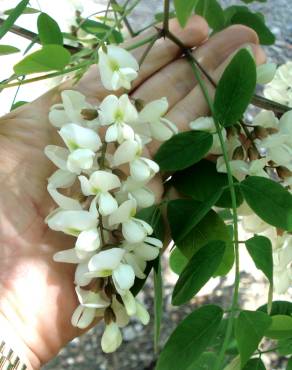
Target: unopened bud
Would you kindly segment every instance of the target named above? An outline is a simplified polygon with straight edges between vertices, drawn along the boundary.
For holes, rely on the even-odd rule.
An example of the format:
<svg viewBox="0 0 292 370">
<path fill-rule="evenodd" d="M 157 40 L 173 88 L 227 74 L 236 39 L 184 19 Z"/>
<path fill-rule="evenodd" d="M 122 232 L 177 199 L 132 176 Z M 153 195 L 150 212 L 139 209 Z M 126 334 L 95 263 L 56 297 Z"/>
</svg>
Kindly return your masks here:
<svg viewBox="0 0 292 370">
<path fill-rule="evenodd" d="M 291 171 L 287 168 L 283 166 L 280 166 L 276 168 L 277 172 L 277 173 L 279 177 L 283 179 L 288 178 L 292 176 L 292 171 Z"/>
<path fill-rule="evenodd" d="M 239 146 L 234 150 L 232 158 L 234 160 L 243 160 L 245 156 L 244 150 L 242 146 Z"/>
<path fill-rule="evenodd" d="M 109 283 L 105 286 L 104 291 L 105 293 L 109 299 L 111 299 L 113 295 L 114 293 L 115 295 L 115 290 L 114 286 L 110 283 Z"/>
<path fill-rule="evenodd" d="M 143 109 L 145 105 L 145 101 L 141 99 L 135 99 L 134 102 L 135 107 L 139 113 L 142 109 Z"/>
<path fill-rule="evenodd" d="M 259 139 L 262 139 L 267 137 L 268 136 L 268 132 L 267 129 L 264 128 L 260 126 L 256 126 L 254 130 L 255 137 Z"/>
<path fill-rule="evenodd" d="M 98 111 L 95 109 L 83 109 L 81 112 L 82 117 L 86 120 L 91 121 L 97 118 L 98 116 Z"/>
<path fill-rule="evenodd" d="M 279 132 L 279 130 L 275 128 L 268 128 L 266 129 L 269 135 L 271 135 Z"/>
<path fill-rule="evenodd" d="M 104 314 L 104 318 L 106 325 L 108 325 L 113 322 L 116 322 L 116 317 L 114 313 L 114 312 L 111 307 L 107 307 L 105 310 Z"/>
<path fill-rule="evenodd" d="M 248 158 L 251 160 L 256 160 L 260 158 L 260 156 L 257 150 L 255 149 L 257 148 L 251 147 L 250 147 L 247 152 L 248 154 Z"/>
<path fill-rule="evenodd" d="M 237 126 L 233 126 L 231 127 L 227 127 L 226 130 L 227 135 L 227 139 L 231 139 L 234 136 L 239 134 L 240 133 L 240 129 L 239 131 Z"/>
</svg>

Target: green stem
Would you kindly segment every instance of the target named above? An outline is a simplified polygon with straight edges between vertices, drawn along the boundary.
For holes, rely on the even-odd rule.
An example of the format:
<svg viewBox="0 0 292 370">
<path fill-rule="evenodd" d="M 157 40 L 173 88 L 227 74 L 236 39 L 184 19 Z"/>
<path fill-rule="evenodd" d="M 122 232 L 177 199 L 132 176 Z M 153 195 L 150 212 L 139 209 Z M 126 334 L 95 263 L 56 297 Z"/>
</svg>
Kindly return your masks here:
<svg viewBox="0 0 292 370">
<path fill-rule="evenodd" d="M 235 259 L 235 276 L 233 297 L 229 315 L 225 337 L 216 363 L 215 370 L 220 370 L 223 362 L 226 351 L 230 341 L 234 320 L 238 307 L 238 306 L 240 275 L 239 254 L 238 220 L 236 194 L 234 183 L 227 150 L 222 132 L 221 126 L 214 114 L 214 107 L 207 88 L 200 74 L 201 70 L 199 68 L 191 51 L 179 40 L 177 40 L 176 36 L 168 31 L 165 36 L 169 38 L 184 50 L 189 61 L 195 76 L 198 82 L 209 108 L 213 116 L 217 132 L 220 142 L 224 160 L 226 166 L 228 181 L 232 204 L 233 227 L 235 231 L 233 231 Z"/>
<path fill-rule="evenodd" d="M 43 80 L 56 77 L 59 76 L 75 71 L 87 66 L 89 64 L 87 61 L 86 63 L 82 63 L 73 67 L 66 69 L 60 72 L 56 72 L 41 76 L 40 76 L 22 81 L 23 82 L 17 82 L 4 85 L 1 85 L 0 83 L 0 90 L 26 84 Z"/>
<path fill-rule="evenodd" d="M 139 61 L 139 66 L 141 67 L 147 56 L 151 50 L 155 43 L 161 36 L 161 34 L 159 33 L 155 34 L 157 35 L 152 36 L 152 39 L 149 43 L 142 56 Z"/>
<path fill-rule="evenodd" d="M 130 51 L 142 46 L 150 42 L 152 42 L 153 38 L 157 37 L 156 36 L 156 34 L 154 35 L 152 35 L 145 38 L 137 42 L 132 44 L 127 47 L 126 46 L 126 50 Z"/>
</svg>

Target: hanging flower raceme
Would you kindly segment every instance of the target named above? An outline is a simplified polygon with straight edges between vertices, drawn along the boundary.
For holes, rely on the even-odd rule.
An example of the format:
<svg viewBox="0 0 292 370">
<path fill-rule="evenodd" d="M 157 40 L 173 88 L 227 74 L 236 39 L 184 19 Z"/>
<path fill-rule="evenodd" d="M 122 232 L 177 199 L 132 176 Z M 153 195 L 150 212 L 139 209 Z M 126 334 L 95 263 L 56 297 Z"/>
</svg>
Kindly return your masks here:
<svg viewBox="0 0 292 370">
<path fill-rule="evenodd" d="M 143 155 L 145 142 L 140 132 L 147 131 L 147 143 L 153 139 L 165 140 L 171 137 L 177 131 L 174 125 L 163 117 L 169 107 L 165 98 L 149 103 L 139 115 L 129 96 L 125 94 L 119 97 L 108 95 L 97 108 L 88 103 L 83 95 L 75 91 L 63 91 L 62 96 L 62 103 L 54 105 L 50 110 L 49 118 L 53 126 L 57 128 L 64 145 L 48 145 L 45 149 L 45 153 L 58 169 L 48 178 L 48 191 L 58 206 L 46 219 L 49 228 L 77 238 L 71 248 L 58 252 L 53 256 L 56 262 L 75 264 L 76 268 L 74 279 L 79 305 L 72 314 L 72 325 L 83 329 L 93 324 L 97 317 L 104 318 L 106 326 L 101 341 L 102 350 L 108 353 L 117 349 L 122 341 L 121 328 L 128 324 L 130 317 L 134 316 L 144 324 L 149 323 L 149 315 L 145 308 L 131 293 L 136 278 L 146 278 L 145 271 L 148 262 L 158 257 L 163 242 L 152 237 L 153 229 L 149 224 L 137 216 L 137 209 L 152 206 L 156 198 L 147 185 L 159 170 L 159 166 L 152 160 Z M 138 66 L 136 61 L 128 52 L 115 46 L 108 46 L 106 51 L 99 50 L 99 65 L 102 80 L 106 88 L 117 91 L 120 87 L 129 88 L 132 80 L 137 76 Z"/>
</svg>

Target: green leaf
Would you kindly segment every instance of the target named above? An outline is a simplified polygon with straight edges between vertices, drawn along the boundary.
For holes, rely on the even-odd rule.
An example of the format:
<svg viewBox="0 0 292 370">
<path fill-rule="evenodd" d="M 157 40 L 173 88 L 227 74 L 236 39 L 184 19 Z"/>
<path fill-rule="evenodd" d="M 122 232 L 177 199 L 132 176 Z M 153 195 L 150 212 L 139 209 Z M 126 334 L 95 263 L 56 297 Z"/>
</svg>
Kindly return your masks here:
<svg viewBox="0 0 292 370">
<path fill-rule="evenodd" d="M 291 338 L 292 336 L 292 318 L 291 316 L 281 315 L 277 315 L 270 317 L 272 318 L 272 322 L 268 329 L 265 332 L 265 336 L 266 336 L 273 339 L 284 339 Z"/>
<path fill-rule="evenodd" d="M 186 237 L 176 244 L 180 251 L 189 259 L 201 248 L 207 244 L 211 241 L 217 240 L 221 240 L 226 243 L 226 247 L 224 255 L 222 261 L 214 275 L 214 276 L 218 276 L 226 275 L 232 267 L 234 262 L 234 251 L 232 241 L 232 237 L 229 229 L 224 222 L 220 217 L 215 211 L 211 210 L 191 231 Z M 178 217 L 177 221 L 183 222 L 184 218 Z"/>
<path fill-rule="evenodd" d="M 213 138 L 211 134 L 206 132 L 194 131 L 190 131 L 177 134 L 161 145 L 158 151 L 155 156 L 155 161 L 159 164 L 161 171 L 175 171 L 184 169 L 190 166 L 199 161 L 206 156 L 211 147 L 213 142 Z"/>
<path fill-rule="evenodd" d="M 193 200 L 181 199 L 173 200 L 168 202 L 167 209 L 167 215 L 171 230 L 171 234 L 175 242 L 178 243 L 183 240 L 198 223 L 209 211 L 216 201 L 220 195 L 220 193 L 217 193 L 211 198 L 206 202 L 198 202 Z"/>
<path fill-rule="evenodd" d="M 0 55 L 7 55 L 19 52 L 20 50 L 17 48 L 13 46 L 7 45 L 0 45 Z"/>
<path fill-rule="evenodd" d="M 45 72 L 55 70 L 61 71 L 69 63 L 70 59 L 70 53 L 66 49 L 59 45 L 45 45 L 42 49 L 35 52 L 29 55 L 22 60 L 14 66 L 14 72 L 18 75 L 25 75 L 33 73 Z"/>
<path fill-rule="evenodd" d="M 39 36 L 40 40 L 43 45 L 48 44 L 56 44 L 63 45 L 63 35 L 56 21 L 46 13 L 41 13 L 38 17 L 37 24 Z"/>
<path fill-rule="evenodd" d="M 255 358 L 257 359 L 252 359 L 248 361 L 242 370 L 264 370 L 266 369 L 264 364 L 260 358 Z"/>
<path fill-rule="evenodd" d="M 247 4 L 254 2 L 259 2 L 264 3 L 268 0 L 240 0 L 243 2 Z"/>
<path fill-rule="evenodd" d="M 213 305 L 206 305 L 189 314 L 177 327 L 171 335 L 162 351 L 157 363 L 156 370 L 162 370 L 171 369 L 179 363 L 179 368 L 187 370 L 194 369 L 193 365 L 208 346 L 215 336 L 223 316 L 223 311 L 220 307 Z"/>
<path fill-rule="evenodd" d="M 19 2 L 19 4 L 13 9 L 11 9 L 11 12 L 8 17 L 1 26 L 0 29 L 0 39 L 7 33 L 21 14 L 23 13 L 27 6 L 29 2 L 29 0 L 23 0 Z"/>
<path fill-rule="evenodd" d="M 206 246 L 202 247 L 191 259 L 181 274 L 174 288 L 172 299 L 172 304 L 177 306 L 185 303 L 195 296 L 214 274 L 221 262 L 225 251 L 226 246 L 225 242 L 217 240 L 209 242 Z"/>
<path fill-rule="evenodd" d="M 171 253 L 170 255 L 169 262 L 170 267 L 173 272 L 179 275 L 180 275 L 188 263 L 188 259 L 185 256 L 180 250 L 179 248 L 175 247 Z"/>
<path fill-rule="evenodd" d="M 257 348 L 268 327 L 271 325 L 272 319 L 266 314 L 262 312 L 258 311 L 242 311 L 239 315 L 236 321 L 235 326 L 235 335 L 237 342 L 241 360 L 241 367 L 243 367 L 247 362 Z"/>
<path fill-rule="evenodd" d="M 35 14 L 40 12 L 40 10 L 34 8 L 28 7 L 26 7 L 24 11 L 23 10 L 22 14 Z M 10 15 L 12 12 L 13 14 L 14 8 L 11 9 L 9 9 L 4 12 L 5 15 Z"/>
<path fill-rule="evenodd" d="M 277 347 L 277 351 L 278 351 L 280 355 L 285 356 L 292 354 L 292 336 L 291 338 L 283 339 L 278 340 Z"/>
<path fill-rule="evenodd" d="M 292 315 L 292 303 L 288 301 L 274 301 L 273 303 L 272 301 L 272 306 L 270 314 L 271 316 L 280 315 Z M 267 303 L 256 310 L 261 311 L 267 313 L 268 313 L 267 308 Z"/>
<path fill-rule="evenodd" d="M 185 26 L 188 20 L 191 15 L 197 1 L 198 0 L 174 0 L 174 5 L 177 17 L 180 24 L 183 28 Z"/>
<path fill-rule="evenodd" d="M 292 195 L 278 183 L 266 178 L 254 176 L 251 176 L 241 182 L 240 187 L 246 201 L 252 210 L 261 218 L 266 222 L 271 225 L 288 231 L 292 231 Z"/>
<path fill-rule="evenodd" d="M 154 299 L 154 346 L 156 353 L 158 350 L 160 335 L 161 324 L 163 312 L 163 285 L 162 280 L 161 267 L 160 258 L 158 258 L 157 269 L 154 269 L 154 294 L 155 292 Z"/>
<path fill-rule="evenodd" d="M 249 51 L 245 49 L 241 49 L 233 58 L 225 70 L 218 84 L 216 91 L 214 105 L 214 113 L 216 118 L 220 123 L 222 125 L 226 127 L 236 124 L 239 119 L 241 119 L 249 104 L 253 96 L 256 85 L 256 66 L 254 60 Z"/>
<path fill-rule="evenodd" d="M 25 101 L 20 101 L 16 102 L 12 105 L 11 110 L 11 111 L 17 109 L 17 108 L 22 106 L 23 105 L 27 104 L 29 102 Z"/>
<path fill-rule="evenodd" d="M 88 33 L 91 34 L 95 35 L 99 40 L 102 40 L 107 41 L 111 43 L 117 43 L 117 44 L 121 43 L 125 40 L 124 39 L 121 33 L 118 31 L 103 23 L 87 19 L 80 25 L 81 29 L 82 29 Z"/>
<path fill-rule="evenodd" d="M 218 173 L 216 169 L 216 164 L 208 160 L 203 160 L 184 170 L 176 172 L 173 176 L 171 182 L 178 191 L 183 194 L 191 197 L 195 200 L 203 202 L 207 200 L 220 190 L 224 190 L 221 196 L 215 204 L 216 206 L 224 208 L 232 208 L 232 203 L 229 189 L 225 189 L 228 185 L 228 178 L 226 174 Z M 243 203 L 243 198 L 239 188 L 235 188 L 237 201 L 237 206 Z M 238 182 L 235 178 L 234 182 Z"/>
<path fill-rule="evenodd" d="M 195 13 L 205 18 L 210 27 L 215 31 L 218 31 L 223 29 L 225 24 L 225 21 L 224 12 L 221 6 L 217 0 L 198 0 L 198 1 L 195 8 Z"/>
<path fill-rule="evenodd" d="M 216 364 L 217 356 L 212 352 L 203 352 L 199 359 L 195 364 L 195 365 L 194 369 L 199 370 L 205 370 L 214 369 Z"/>
<path fill-rule="evenodd" d="M 231 19 L 231 23 L 234 24 L 242 24 L 251 28 L 258 34 L 260 43 L 264 45 L 271 45 L 275 43 L 275 36 L 265 24 L 262 20 L 261 17 L 256 14 L 249 12 L 237 12 Z"/>
<path fill-rule="evenodd" d="M 292 359 L 291 357 L 288 361 L 287 365 L 286 370 L 292 370 Z"/>
<path fill-rule="evenodd" d="M 271 241 L 267 237 L 263 236 L 255 236 L 245 242 L 246 247 L 256 266 L 259 269 L 263 272 L 269 281 L 272 286 L 273 282 L 273 265 L 272 246 Z"/>
</svg>

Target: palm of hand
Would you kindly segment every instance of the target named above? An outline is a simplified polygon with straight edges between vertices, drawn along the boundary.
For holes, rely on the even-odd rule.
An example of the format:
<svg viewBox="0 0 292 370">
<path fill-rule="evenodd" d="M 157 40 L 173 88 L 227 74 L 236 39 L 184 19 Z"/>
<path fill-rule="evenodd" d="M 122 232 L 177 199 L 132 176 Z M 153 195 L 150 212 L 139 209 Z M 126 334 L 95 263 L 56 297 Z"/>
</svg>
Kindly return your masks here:
<svg viewBox="0 0 292 370">
<path fill-rule="evenodd" d="M 43 154 L 44 147 L 49 144 L 56 144 L 60 141 L 55 129 L 49 123 L 47 118 L 49 107 L 58 101 L 60 88 L 56 88 L 36 101 L 17 110 L 4 117 L 0 123 L 0 245 L 2 249 L 0 276 L 0 313 L 4 314 L 23 338 L 25 342 L 42 362 L 46 362 L 59 351 L 67 341 L 78 335 L 80 331 L 72 326 L 70 320 L 77 303 L 74 287 L 74 266 L 55 263 L 51 258 L 56 251 L 72 247 L 73 243 L 70 237 L 50 231 L 44 223 L 44 218 L 54 206 L 46 190 L 47 179 L 55 169 Z M 161 40 L 161 44 L 154 48 L 150 57 L 146 60 L 133 94 L 147 100 L 153 100 L 166 95 L 171 103 L 168 117 L 178 124 L 181 129 L 186 129 L 188 122 L 197 116 L 208 113 L 199 89 L 189 77 L 191 71 L 181 61 L 173 62 L 178 54 L 178 48 L 169 42 Z M 226 58 L 239 47 L 247 43 L 258 43 L 254 32 L 238 27 L 224 33 L 196 50 L 201 61 L 216 79 L 224 68 Z M 179 30 L 177 24 L 172 25 L 174 31 L 189 47 L 201 44 L 207 38 L 207 26 L 200 17 L 196 18 L 186 31 Z M 88 97 L 93 104 L 97 99 L 101 99 L 108 93 L 103 90 L 96 74 L 96 70 L 91 70 L 75 88 Z M 265 59 L 259 49 L 253 48 L 259 63 Z M 153 187 L 161 190 L 161 183 L 157 179 Z M 70 84 L 65 83 L 60 89 L 70 88 Z M 143 54 L 143 48 L 137 51 L 137 56 Z M 198 104 L 188 104 L 196 99 Z"/>
</svg>

